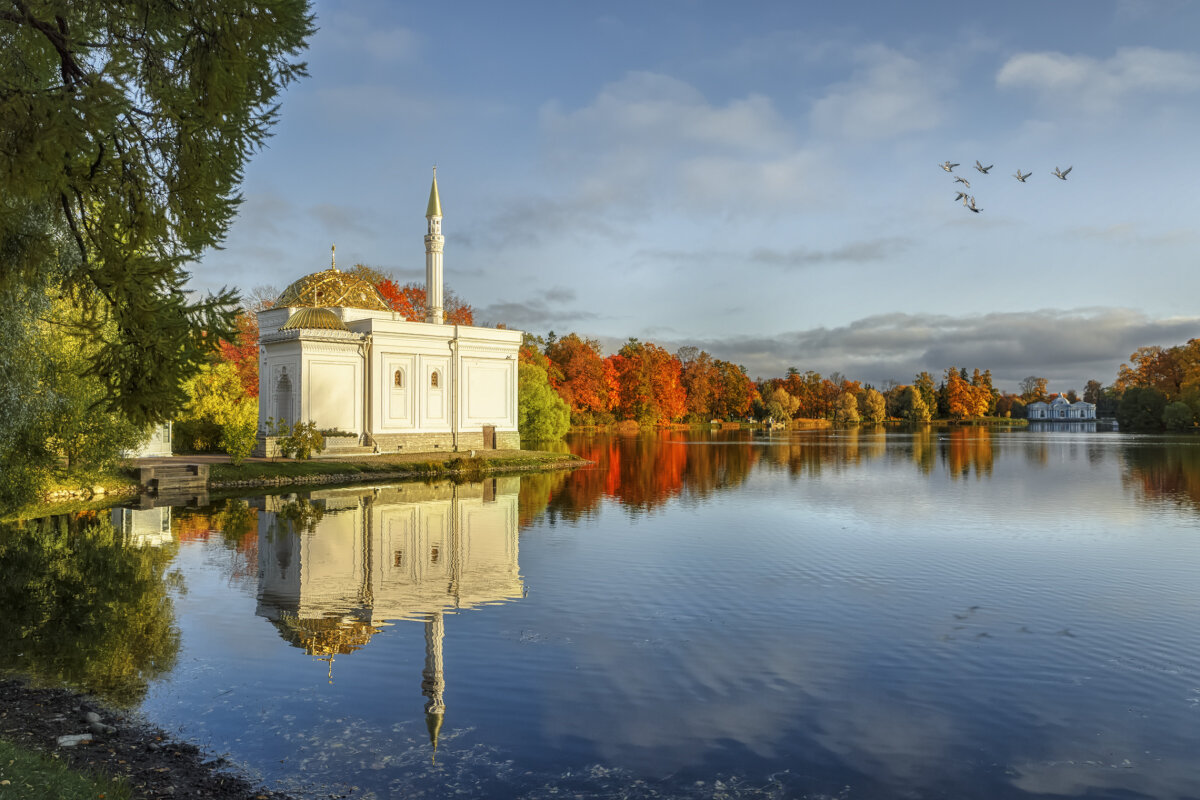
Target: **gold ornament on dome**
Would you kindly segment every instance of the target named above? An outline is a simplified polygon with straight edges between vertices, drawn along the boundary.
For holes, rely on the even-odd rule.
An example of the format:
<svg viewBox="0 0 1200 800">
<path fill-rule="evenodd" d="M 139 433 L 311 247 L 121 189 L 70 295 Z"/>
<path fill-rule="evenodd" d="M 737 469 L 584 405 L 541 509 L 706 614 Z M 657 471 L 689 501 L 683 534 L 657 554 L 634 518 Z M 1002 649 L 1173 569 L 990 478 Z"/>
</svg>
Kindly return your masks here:
<svg viewBox="0 0 1200 800">
<path fill-rule="evenodd" d="M 345 307 L 383 311 L 390 311 L 389 307 L 373 284 L 351 273 L 346 273 L 332 268 L 308 275 L 289 285 L 281 294 L 276 302 L 276 307 Z"/>
</svg>

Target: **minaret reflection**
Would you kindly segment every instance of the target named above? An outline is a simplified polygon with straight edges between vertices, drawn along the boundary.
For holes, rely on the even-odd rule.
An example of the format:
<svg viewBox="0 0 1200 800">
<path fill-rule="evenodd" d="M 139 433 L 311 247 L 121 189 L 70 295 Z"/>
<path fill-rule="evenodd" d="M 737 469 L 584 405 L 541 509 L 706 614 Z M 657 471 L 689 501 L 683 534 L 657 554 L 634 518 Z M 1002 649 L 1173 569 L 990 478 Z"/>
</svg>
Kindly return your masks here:
<svg viewBox="0 0 1200 800">
<path fill-rule="evenodd" d="M 416 484 L 312 492 L 308 500 L 268 497 L 265 508 L 276 513 L 260 515 L 258 614 L 270 620 L 285 640 L 328 663 L 332 683 L 334 656 L 350 654 L 366 645 L 382 627 L 398 620 L 424 621 L 425 660 L 421 683 L 427 726 L 435 753 L 446 709 L 443 649 L 446 615 L 477 606 L 509 602 L 524 596 L 518 561 L 518 494 L 521 478 L 493 478 L 478 484 Z"/>
<path fill-rule="evenodd" d="M 426 721 L 433 750 L 433 757 L 436 757 L 438 737 L 446 709 L 443 697 L 445 686 L 443 656 L 444 622 L 442 613 L 438 612 L 429 616 L 425 623 L 425 643 L 426 653 L 422 684 L 422 694 L 428 698 L 425 708 Z"/>
</svg>

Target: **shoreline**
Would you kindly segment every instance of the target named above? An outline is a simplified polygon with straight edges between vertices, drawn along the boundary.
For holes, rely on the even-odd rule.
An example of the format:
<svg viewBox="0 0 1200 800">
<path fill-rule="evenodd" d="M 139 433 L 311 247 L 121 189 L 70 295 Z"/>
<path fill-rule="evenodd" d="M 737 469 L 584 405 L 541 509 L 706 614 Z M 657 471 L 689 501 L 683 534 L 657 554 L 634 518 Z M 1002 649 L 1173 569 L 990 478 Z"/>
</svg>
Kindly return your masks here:
<svg viewBox="0 0 1200 800">
<path fill-rule="evenodd" d="M 139 466 L 157 463 L 207 463 L 210 468 L 210 477 L 202 491 L 214 493 L 237 492 L 252 488 L 272 488 L 387 481 L 452 480 L 478 481 L 488 477 L 527 472 L 571 470 L 592 465 L 590 461 L 570 454 L 531 450 L 490 451 L 488 456 L 467 457 L 465 453 L 438 453 L 386 454 L 350 458 L 334 457 L 307 459 L 248 459 L 238 466 L 230 465 L 228 456 L 211 454 L 179 455 L 157 459 L 140 459 L 88 487 L 58 488 L 47 493 L 39 503 L 25 507 L 2 521 L 12 521 L 76 511 L 105 509 L 139 497 L 147 491 L 135 478 Z"/>
<path fill-rule="evenodd" d="M 257 783 L 246 769 L 176 738 L 132 712 L 113 708 L 91 695 L 61 687 L 40 687 L 18 673 L 1 673 L 0 678 L 0 738 L 36 753 L 59 759 L 72 769 L 88 776 L 124 779 L 133 798 L 203 797 L 218 800 L 293 800 L 292 796 Z M 91 735 L 91 740 L 72 745 L 58 744 L 60 736 Z M 102 721 L 90 730 L 85 715 L 97 714 Z"/>
</svg>

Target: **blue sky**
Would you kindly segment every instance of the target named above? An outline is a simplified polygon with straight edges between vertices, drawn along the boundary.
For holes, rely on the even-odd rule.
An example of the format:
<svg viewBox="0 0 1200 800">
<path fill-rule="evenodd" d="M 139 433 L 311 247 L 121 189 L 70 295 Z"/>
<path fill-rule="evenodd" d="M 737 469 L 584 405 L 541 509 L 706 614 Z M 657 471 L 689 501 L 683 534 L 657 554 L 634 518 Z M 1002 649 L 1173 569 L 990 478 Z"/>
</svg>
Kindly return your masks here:
<svg viewBox="0 0 1200 800">
<path fill-rule="evenodd" d="M 1111 383 L 1118 365 L 1140 344 L 1178 344 L 1200 334 L 1199 244 L 1200 3 L 1120 2 L 892 3 L 465 3 L 315 2 L 318 31 L 307 55 L 311 76 L 288 89 L 275 135 L 246 171 L 243 207 L 223 250 L 209 254 L 193 270 L 193 288 L 282 286 L 327 264 L 330 244 L 337 243 L 339 266 L 360 262 L 423 282 L 425 210 L 432 164 L 437 163 L 444 219 L 446 285 L 476 307 L 479 322 L 598 338 L 610 352 L 631 335 L 674 349 L 689 344 L 745 365 L 752 377 L 781 375 L 791 366 L 881 383 L 951 366 L 990 368 L 1005 389 L 1031 373 L 1049 378 L 1052 390 L 1081 389 L 1089 377 Z M 980 214 L 955 203 L 955 174 L 969 180 Z M 1055 166 L 1074 167 L 1066 183 L 1050 175 Z M 961 164 L 951 176 L 937 166 L 947 159 Z M 972 168 L 976 159 L 995 166 L 986 176 Z M 1011 176 L 1018 168 L 1034 175 L 1022 185 Z"/>
</svg>

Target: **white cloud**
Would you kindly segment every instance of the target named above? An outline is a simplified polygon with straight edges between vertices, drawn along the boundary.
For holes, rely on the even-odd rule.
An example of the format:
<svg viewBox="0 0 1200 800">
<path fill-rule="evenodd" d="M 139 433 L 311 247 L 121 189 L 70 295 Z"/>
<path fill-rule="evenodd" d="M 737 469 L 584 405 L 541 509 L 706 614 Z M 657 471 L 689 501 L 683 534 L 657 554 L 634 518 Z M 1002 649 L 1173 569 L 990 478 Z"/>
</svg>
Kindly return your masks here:
<svg viewBox="0 0 1200 800">
<path fill-rule="evenodd" d="M 775 215 L 782 209 L 822 198 L 820 187 L 837 183 L 827 155 L 800 146 L 769 98 L 754 94 L 715 104 L 688 83 L 663 74 L 634 72 L 602 88 L 591 104 L 569 111 L 552 102 L 542 108 L 541 123 L 555 174 L 569 186 L 563 204 L 620 213 L 632 208 L 640 215 L 665 207 L 731 215 Z"/>
<path fill-rule="evenodd" d="M 669 151 L 680 146 L 727 149 L 739 152 L 773 150 L 783 146 L 788 140 L 787 128 L 768 98 L 758 95 L 732 100 L 723 106 L 712 105 L 695 87 L 670 76 L 646 72 L 631 72 L 621 80 L 605 86 L 590 105 L 571 112 L 564 112 L 555 103 L 544 106 L 541 123 L 552 138 L 572 141 L 589 140 L 593 143 L 615 142 L 656 151 Z"/>
<path fill-rule="evenodd" d="M 828 136 L 845 137 L 861 140 L 889 138 L 913 132 L 930 130 L 939 126 L 945 117 L 941 95 L 948 85 L 948 78 L 912 58 L 882 46 L 863 47 L 854 55 L 859 67 L 848 81 L 832 85 L 828 94 L 814 103 L 811 111 L 814 129 Z"/>
<path fill-rule="evenodd" d="M 1094 112 L 1105 112 L 1116 108 L 1133 97 L 1149 93 L 1164 94 L 1185 94 L 1200 90 L 1200 57 L 1189 53 L 1145 47 L 1119 49 L 1110 59 L 1102 60 L 1082 55 L 1069 55 L 1059 52 L 1020 53 L 1010 58 L 996 75 L 997 87 L 1009 89 L 1029 88 L 1038 93 L 1046 101 Z"/>
<path fill-rule="evenodd" d="M 401 26 L 382 24 L 377 20 L 370 20 L 356 15 L 340 13 L 321 21 L 320 43 L 353 54 L 365 53 L 377 61 L 388 62 L 413 59 L 421 52 L 420 38 L 411 29 Z"/>
</svg>

